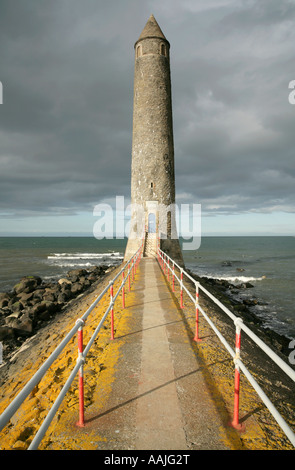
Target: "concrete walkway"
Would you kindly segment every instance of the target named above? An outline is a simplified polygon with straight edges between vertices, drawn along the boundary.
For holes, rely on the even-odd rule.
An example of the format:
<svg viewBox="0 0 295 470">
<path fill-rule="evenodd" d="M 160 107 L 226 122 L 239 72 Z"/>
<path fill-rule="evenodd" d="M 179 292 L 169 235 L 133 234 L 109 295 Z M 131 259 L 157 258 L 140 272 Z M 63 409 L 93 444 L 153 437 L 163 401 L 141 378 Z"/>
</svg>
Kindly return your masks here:
<svg viewBox="0 0 295 470">
<path fill-rule="evenodd" d="M 130 290 L 126 287 L 125 310 L 119 297 L 115 305 L 115 340 L 110 340 L 110 318 L 108 317 L 86 358 L 84 370 L 85 414 L 85 427 L 77 427 L 78 413 L 78 388 L 76 379 L 68 392 L 39 448 L 49 450 L 176 451 L 241 449 L 245 450 L 288 449 L 282 431 L 276 429 L 263 408 L 259 409 L 256 396 L 244 383 L 242 388 L 241 417 L 247 426 L 245 432 L 241 434 L 228 425 L 232 418 L 227 411 L 227 406 L 231 409 L 234 389 L 232 364 L 209 328 L 201 324 L 202 343 L 194 343 L 195 312 L 185 298 L 185 308 L 181 309 L 178 302 L 179 288 L 174 296 L 156 260 L 152 258 L 142 258 Z M 77 342 L 75 337 L 55 362 L 55 367 L 50 369 L 1 436 L 1 449 L 26 449 L 32 440 L 68 377 L 77 355 Z M 64 312 L 31 340 L 30 347 L 26 348 L 10 366 L 6 391 L 6 397 L 12 398 L 57 346 L 61 337 L 67 334 L 76 319 L 81 317 L 121 267 L 119 266 L 93 291 L 76 302 L 68 311 Z M 109 305 L 110 299 L 107 294 L 96 307 L 86 323 L 84 340 L 86 345 Z M 265 358 L 251 348 L 250 353 L 260 368 L 265 362 Z M 216 313 L 209 302 L 201 297 L 201 306 L 212 315 Z M 252 416 L 261 411 L 262 419 Z M 265 371 L 270 372 L 267 365 Z"/>
<path fill-rule="evenodd" d="M 202 369 L 185 326 L 179 306 L 168 287 L 156 259 L 143 258 L 132 289 L 132 302 L 124 311 L 129 317 L 130 333 L 124 337 L 116 337 L 116 341 L 120 343 L 120 358 L 116 367 L 115 379 L 112 385 L 112 389 L 102 409 L 97 413 L 94 408 L 86 410 L 88 418 L 86 428 L 80 432 L 87 432 L 91 435 L 99 432 L 98 450 L 196 450 L 200 449 L 213 450 L 238 449 L 240 441 L 235 431 L 227 425 L 223 411 L 219 410 L 212 396 L 212 391 L 204 379 Z M 92 443 L 96 442 L 92 435 Z"/>
<path fill-rule="evenodd" d="M 160 278 L 157 264 L 151 259 L 143 259 L 144 266 L 145 288 L 143 296 L 143 305 L 141 371 L 138 393 L 140 397 L 137 404 L 136 422 L 137 434 L 136 449 L 157 449 L 160 445 L 162 449 L 187 449 L 182 415 L 177 393 L 173 364 L 169 344 L 168 333 L 166 328 L 164 300 L 161 300 L 167 293 Z"/>
</svg>

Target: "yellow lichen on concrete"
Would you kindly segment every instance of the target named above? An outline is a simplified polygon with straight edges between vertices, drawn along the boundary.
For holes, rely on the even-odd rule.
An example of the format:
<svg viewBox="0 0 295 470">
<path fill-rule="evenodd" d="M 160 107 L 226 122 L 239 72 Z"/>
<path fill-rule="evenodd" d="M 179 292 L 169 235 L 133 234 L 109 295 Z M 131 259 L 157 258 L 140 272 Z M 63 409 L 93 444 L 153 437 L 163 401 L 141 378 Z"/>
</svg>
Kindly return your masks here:
<svg viewBox="0 0 295 470">
<path fill-rule="evenodd" d="M 83 429 L 77 426 L 78 416 L 78 400 L 77 377 L 73 383 L 40 445 L 40 449 L 56 450 L 60 449 L 89 450 L 112 446 L 112 442 L 107 442 L 105 431 L 100 435 L 98 418 L 108 410 L 108 400 L 113 389 L 121 353 L 121 349 L 131 328 L 132 309 L 127 309 L 138 302 L 137 294 L 126 289 L 126 309 L 122 310 L 120 294 L 115 305 L 115 341 L 110 340 L 110 315 L 107 319 L 88 353 L 84 368 L 85 384 L 85 415 L 86 425 Z M 200 318 L 200 335 L 203 341 L 199 343 L 193 341 L 195 325 L 195 311 L 189 299 L 185 297 L 185 309 L 179 309 L 183 322 L 184 341 L 191 344 L 198 360 L 209 392 L 213 402 L 224 425 L 219 431 L 227 448 L 236 449 L 255 450 L 294 449 L 286 437 L 245 377 L 241 374 L 240 421 L 245 427 L 244 432 L 238 433 L 229 426 L 233 411 L 234 395 L 234 365 L 232 359 L 204 319 Z M 0 449 L 26 450 L 42 423 L 75 364 L 77 356 L 77 337 L 75 336 L 14 416 L 0 435 Z M 34 360 L 29 361 L 19 374 L 15 375 L 4 387 L 0 412 L 6 407 L 55 348 L 60 341 L 74 324 L 73 318 L 52 331 L 48 339 L 36 353 Z M 86 345 L 109 304 L 109 297 L 107 294 L 90 316 L 84 328 L 84 345 Z M 85 298 L 75 315 L 79 319 L 93 300 Z M 119 279 L 114 288 L 114 293 L 122 281 Z"/>
<path fill-rule="evenodd" d="M 238 433 L 241 448 L 247 450 L 290 450 L 294 449 L 292 445 L 256 392 L 243 374 L 241 372 L 240 379 L 240 390 L 239 421 L 242 426 L 242 431 Z M 232 421 L 234 406 L 234 380 L 235 370 L 233 360 L 227 351 L 200 312 L 199 321 L 199 337 L 203 340 L 199 342 L 192 341 L 195 352 L 201 360 L 204 366 L 203 369 L 207 384 L 216 405 L 227 410 L 227 416 L 229 416 L 229 425 Z M 193 335 L 195 328 L 195 310 L 189 297 L 184 295 L 185 308 L 184 313 L 190 330 Z M 224 440 L 228 442 L 228 436 L 223 427 Z M 211 311 L 211 320 L 214 315 Z M 236 347 L 232 344 L 233 349 Z M 233 336 L 233 344 L 235 336 Z"/>
<path fill-rule="evenodd" d="M 43 440 L 40 449 L 92 450 L 97 448 L 100 441 L 106 441 L 99 434 L 99 429 L 94 430 L 88 425 L 87 420 L 90 414 L 98 414 L 103 408 L 110 395 L 115 378 L 116 368 L 120 355 L 120 349 L 123 342 L 119 339 L 129 333 L 129 318 L 128 311 L 116 306 L 115 313 L 115 341 L 110 341 L 110 325 L 104 329 L 101 335 L 94 344 L 87 356 L 84 372 L 85 380 L 85 428 L 80 428 L 77 426 L 78 412 L 78 404 L 77 387 L 73 387 L 75 398 L 71 400 L 70 396 L 68 403 L 63 406 L 59 413 L 59 417 L 53 425 L 49 436 Z M 126 307 L 128 307 L 128 303 L 132 302 L 134 296 L 131 291 L 126 299 Z M 120 305 L 120 299 L 117 304 Z"/>
<path fill-rule="evenodd" d="M 1 432 L 0 450 L 16 449 L 27 449 L 61 390 L 76 362 L 77 356 L 77 339 L 76 334 L 65 348 L 61 354 L 27 398 L 5 428 Z M 86 359 L 84 368 L 85 382 L 85 409 L 92 404 L 94 391 L 99 381 L 101 399 L 106 399 L 110 391 L 113 378 L 114 368 L 119 356 L 119 343 L 110 340 L 110 315 L 108 315 Z M 78 390 L 76 377 L 73 383 L 51 424 L 39 448 L 68 449 L 78 448 L 89 449 L 93 448 L 90 433 L 81 433 L 77 428 L 78 439 L 67 439 L 67 435 L 63 438 L 63 430 L 60 425 L 62 415 L 68 415 L 68 421 L 75 425 L 78 418 Z M 42 351 L 33 362 L 28 363 L 21 373 L 11 379 L 1 391 L 3 396 L 0 407 L 0 413 L 4 410 L 49 356 L 75 323 L 63 325 L 58 335 L 52 335 L 49 342 L 43 345 Z M 109 293 L 106 294 L 90 315 L 84 328 L 84 346 L 86 345 L 110 303 Z M 115 306 L 115 329 L 125 332 L 126 324 L 122 316 L 121 295 L 120 293 Z M 82 305 L 80 316 L 85 312 L 89 305 L 89 301 Z M 118 279 L 114 286 L 115 294 L 121 283 L 121 279 Z M 95 435 L 96 443 L 100 437 Z M 51 438 L 52 432 L 56 436 Z M 96 294 L 100 294 L 100 288 Z"/>
</svg>

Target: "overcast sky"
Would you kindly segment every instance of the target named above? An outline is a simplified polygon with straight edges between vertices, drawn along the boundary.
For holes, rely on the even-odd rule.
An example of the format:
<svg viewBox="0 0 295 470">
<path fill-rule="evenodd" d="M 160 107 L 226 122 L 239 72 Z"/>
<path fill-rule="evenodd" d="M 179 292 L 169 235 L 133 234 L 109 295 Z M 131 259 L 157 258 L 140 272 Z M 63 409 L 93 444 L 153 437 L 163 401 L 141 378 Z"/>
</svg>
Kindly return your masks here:
<svg viewBox="0 0 295 470">
<path fill-rule="evenodd" d="M 294 216 L 295 212 L 295 106 L 289 103 L 289 82 L 295 79 L 295 0 L 49 0 L 0 0 L 0 80 L 3 86 L 3 102 L 0 106 L 0 234 L 92 233 L 94 222 L 93 209 L 98 203 L 113 201 L 116 195 L 124 196 L 128 204 L 130 196 L 134 54 L 134 44 L 152 13 L 155 17 L 171 45 L 171 60 L 177 203 L 202 204 L 202 234 L 295 234 Z"/>
</svg>

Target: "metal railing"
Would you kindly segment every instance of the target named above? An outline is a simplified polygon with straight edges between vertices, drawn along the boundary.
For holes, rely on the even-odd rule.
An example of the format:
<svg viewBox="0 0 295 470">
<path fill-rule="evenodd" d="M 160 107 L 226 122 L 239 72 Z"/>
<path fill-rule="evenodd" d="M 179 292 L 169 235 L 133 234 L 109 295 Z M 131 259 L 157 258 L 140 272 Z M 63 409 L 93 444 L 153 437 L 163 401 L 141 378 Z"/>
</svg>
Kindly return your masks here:
<svg viewBox="0 0 295 470">
<path fill-rule="evenodd" d="M 92 345 L 110 312 L 111 316 L 111 340 L 114 340 L 114 305 L 118 296 L 122 291 L 122 308 L 125 309 L 125 285 L 128 280 L 128 289 L 130 292 L 131 286 L 131 282 L 134 281 L 137 267 L 142 255 L 143 244 L 137 252 L 125 263 L 123 267 L 103 290 L 82 316 L 77 320 L 75 324 L 69 332 L 21 391 L 8 406 L 0 416 L 0 431 L 4 428 L 34 388 L 40 381 L 54 362 L 60 355 L 65 347 L 78 331 L 78 354 L 77 361 L 73 369 L 46 417 L 40 427 L 29 447 L 28 450 L 33 450 L 37 449 L 64 398 L 77 374 L 79 374 L 78 386 L 79 388 L 79 417 L 78 426 L 84 426 L 84 380 L 83 367 L 87 355 Z M 88 317 L 104 296 L 108 291 L 110 295 L 110 303 L 96 328 L 93 333 L 87 345 L 83 349 L 83 328 Z M 114 296 L 114 284 L 121 275 L 123 280 Z"/>
<path fill-rule="evenodd" d="M 241 329 L 270 357 L 295 383 L 295 371 L 287 364 L 270 348 L 255 334 L 244 324 L 242 319 L 237 317 L 214 296 L 199 282 L 192 277 L 180 266 L 171 258 L 158 247 L 158 261 L 169 282 L 172 275 L 172 289 L 175 293 L 175 279 L 179 282 L 180 290 L 180 307 L 184 309 L 183 292 L 185 291 L 195 306 L 196 314 L 195 341 L 201 341 L 199 334 L 199 311 L 216 334 L 233 359 L 235 367 L 234 408 L 233 419 L 231 425 L 237 429 L 242 429 L 242 425 L 239 420 L 240 371 L 241 370 L 257 393 L 292 444 L 295 448 L 295 434 L 278 411 L 249 371 L 242 361 L 240 356 L 241 344 Z M 235 351 L 229 344 L 199 304 L 199 292 L 200 290 L 231 318 L 235 326 Z M 183 276 L 185 276 L 195 285 L 195 297 L 184 284 Z M 178 276 L 175 271 L 176 267 L 178 270 Z"/>
</svg>

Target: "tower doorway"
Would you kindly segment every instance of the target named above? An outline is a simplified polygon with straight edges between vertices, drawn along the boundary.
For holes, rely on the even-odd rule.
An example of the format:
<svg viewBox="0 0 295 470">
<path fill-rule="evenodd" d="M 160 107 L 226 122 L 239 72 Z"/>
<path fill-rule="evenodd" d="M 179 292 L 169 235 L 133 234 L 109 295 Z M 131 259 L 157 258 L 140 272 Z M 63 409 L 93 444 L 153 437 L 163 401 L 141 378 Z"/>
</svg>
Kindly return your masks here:
<svg viewBox="0 0 295 470">
<path fill-rule="evenodd" d="M 154 213 L 150 213 L 148 216 L 148 233 L 156 233 L 156 217 Z"/>
</svg>

